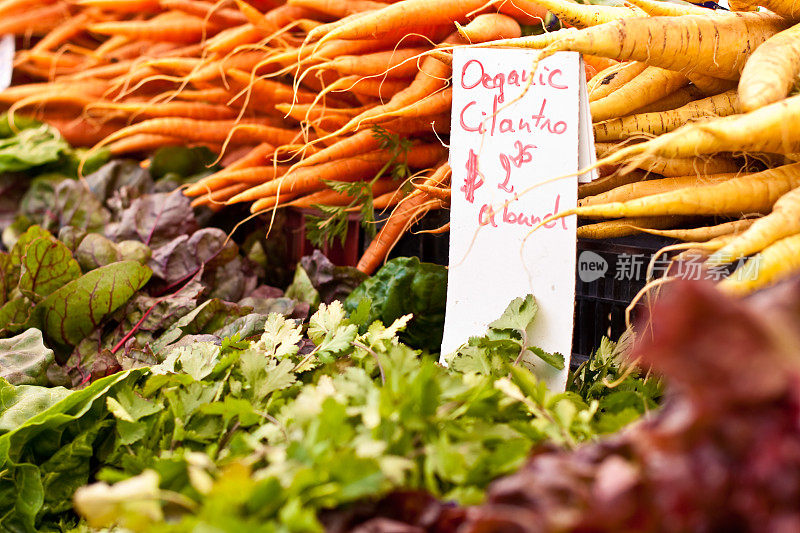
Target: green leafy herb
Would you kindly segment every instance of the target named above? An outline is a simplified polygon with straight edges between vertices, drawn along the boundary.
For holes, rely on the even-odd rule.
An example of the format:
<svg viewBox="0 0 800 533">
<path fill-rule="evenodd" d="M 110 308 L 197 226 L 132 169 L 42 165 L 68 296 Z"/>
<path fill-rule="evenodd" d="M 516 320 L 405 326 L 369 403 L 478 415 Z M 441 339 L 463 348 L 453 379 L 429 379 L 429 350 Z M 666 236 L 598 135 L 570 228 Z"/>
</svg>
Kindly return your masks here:
<svg viewBox="0 0 800 533">
<path fill-rule="evenodd" d="M 640 369 L 630 362 L 627 355 L 632 345 L 633 336 L 629 329 L 616 344 L 604 338 L 600 346 L 590 359 L 579 366 L 569 377 L 568 388 L 583 397 L 598 402 L 598 431 L 604 433 L 613 433 L 657 406 L 663 393 L 663 382 L 655 376 L 643 375 Z"/>
<path fill-rule="evenodd" d="M 541 366 L 540 361 L 557 370 L 562 370 L 566 364 L 562 354 L 551 354 L 529 343 L 527 331 L 534 321 L 538 307 L 532 294 L 524 298 L 516 298 L 508 306 L 501 317 L 489 324 L 487 334 L 483 337 L 472 337 L 454 353 L 446 356 L 449 362 L 456 370 L 477 372 L 498 376 L 506 375 L 510 366 L 523 365 L 544 374 L 549 370 Z"/>
<path fill-rule="evenodd" d="M 380 141 L 380 148 L 391 152 L 392 157 L 378 172 L 372 180 L 351 182 L 331 180 L 323 180 L 327 187 L 352 198 L 346 206 L 328 206 L 319 204 L 312 206 L 322 214 L 307 216 L 306 235 L 310 242 L 316 246 L 324 247 L 333 243 L 338 238 L 344 245 L 352 212 L 357 209 L 361 226 L 369 237 L 373 237 L 376 233 L 374 216 L 372 186 L 389 171 L 392 180 L 403 181 L 411 177 L 411 172 L 405 161 L 408 152 L 412 146 L 411 141 L 387 130 L 379 125 L 374 125 L 372 129 L 374 137 Z"/>
</svg>

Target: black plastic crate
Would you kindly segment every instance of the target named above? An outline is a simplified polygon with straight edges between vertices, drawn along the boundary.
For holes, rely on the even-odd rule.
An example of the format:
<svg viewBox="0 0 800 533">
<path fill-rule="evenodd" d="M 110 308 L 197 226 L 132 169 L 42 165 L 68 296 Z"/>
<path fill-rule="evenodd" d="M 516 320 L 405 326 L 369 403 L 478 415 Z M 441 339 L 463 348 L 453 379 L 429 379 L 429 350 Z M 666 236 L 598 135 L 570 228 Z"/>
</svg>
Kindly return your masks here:
<svg viewBox="0 0 800 533">
<path fill-rule="evenodd" d="M 646 283 L 646 268 L 653 254 L 664 246 L 675 243 L 676 241 L 650 235 L 639 235 L 623 238 L 603 240 L 589 240 L 579 239 L 577 247 L 577 257 L 575 307 L 572 358 L 572 365 L 576 366 L 587 359 L 599 345 L 604 336 L 615 340 L 626 330 L 625 311 L 629 304 Z M 581 259 L 588 260 L 596 257 L 589 254 L 595 254 L 604 260 L 608 268 L 600 278 L 589 281 L 587 275 L 581 275 Z M 639 304 L 632 313 L 632 318 L 643 307 Z"/>
</svg>

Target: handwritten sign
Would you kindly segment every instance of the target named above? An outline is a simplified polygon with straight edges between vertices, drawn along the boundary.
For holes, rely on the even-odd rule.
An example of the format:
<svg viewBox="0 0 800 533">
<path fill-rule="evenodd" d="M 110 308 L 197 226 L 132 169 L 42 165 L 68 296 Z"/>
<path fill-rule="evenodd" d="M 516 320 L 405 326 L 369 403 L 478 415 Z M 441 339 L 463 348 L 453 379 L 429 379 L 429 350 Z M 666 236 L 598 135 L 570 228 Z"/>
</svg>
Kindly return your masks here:
<svg viewBox="0 0 800 533">
<path fill-rule="evenodd" d="M 13 70 L 13 64 L 15 49 L 14 35 L 8 34 L 0 37 L 0 90 L 4 90 L 10 86 Z"/>
<path fill-rule="evenodd" d="M 577 169 L 593 162 L 594 150 L 583 66 L 578 53 L 562 52 L 541 60 L 535 73 L 529 72 L 537 54 L 534 50 L 456 49 L 453 60 L 453 99 L 450 156 L 452 171 L 452 195 L 448 295 L 442 353 L 451 353 L 471 336 L 483 333 L 489 323 L 500 316 L 512 299 L 532 293 L 540 308 L 529 334 L 529 342 L 547 351 L 563 353 L 568 363 L 571 350 L 575 280 L 576 224 L 575 216 L 549 222 L 531 234 L 531 230 L 546 217 L 577 205 Z M 537 361 L 535 371 L 553 387 L 565 387 L 567 373 Z M 544 182 L 571 173 L 571 177 Z M 592 174 L 580 178 L 591 180 Z"/>
</svg>

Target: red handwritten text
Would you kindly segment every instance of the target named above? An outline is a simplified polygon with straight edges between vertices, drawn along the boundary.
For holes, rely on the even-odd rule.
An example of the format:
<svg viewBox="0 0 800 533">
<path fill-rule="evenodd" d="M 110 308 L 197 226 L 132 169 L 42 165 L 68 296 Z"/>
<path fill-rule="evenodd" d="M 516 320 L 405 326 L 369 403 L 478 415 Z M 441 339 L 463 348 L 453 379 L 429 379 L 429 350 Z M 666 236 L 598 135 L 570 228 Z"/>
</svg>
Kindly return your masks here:
<svg viewBox="0 0 800 533">
<path fill-rule="evenodd" d="M 555 89 L 568 89 L 567 85 L 562 84 L 563 73 L 560 68 L 551 70 L 546 65 L 537 70 L 538 76 L 534 76 L 534 80 L 529 80 L 529 72 L 524 69 L 520 71 L 514 70 L 492 74 L 487 72 L 483 64 L 478 59 L 472 59 L 464 64 L 461 75 L 461 87 L 465 89 L 474 89 L 480 85 L 487 89 L 497 89 L 500 103 L 504 102 L 506 87 L 510 85 L 518 87 L 526 87 L 529 82 L 533 85 L 548 86 Z"/>
<path fill-rule="evenodd" d="M 484 125 L 487 121 L 487 117 L 490 116 L 488 134 L 493 137 L 496 132 L 503 133 L 531 132 L 536 129 L 559 135 L 565 133 L 567 129 L 567 123 L 560 120 L 554 121 L 546 115 L 545 110 L 547 103 L 547 99 L 543 98 L 538 113 L 531 114 L 529 119 L 525 117 L 520 117 L 515 121 L 509 118 L 500 118 L 499 106 L 500 100 L 496 94 L 493 103 L 493 108 L 490 114 L 475 108 L 477 101 L 471 101 L 464 106 L 459 115 L 460 126 L 467 132 L 488 133 Z"/>
<path fill-rule="evenodd" d="M 515 141 L 514 145 L 518 155 L 508 155 L 504 153 L 499 154 L 500 163 L 506 174 L 504 181 L 498 185 L 498 188 L 512 194 L 514 190 L 513 185 L 509 186 L 511 175 L 512 166 L 519 169 L 524 163 L 528 163 L 532 161 L 533 157 L 529 150 L 535 149 L 536 145 L 528 144 L 523 146 L 520 141 Z"/>
<path fill-rule="evenodd" d="M 464 183 L 459 190 L 464 191 L 466 200 L 470 203 L 474 203 L 474 198 L 475 190 L 483 185 L 484 181 L 479 172 L 478 167 L 478 158 L 476 153 L 471 148 L 466 162 L 467 175 Z"/>
<path fill-rule="evenodd" d="M 493 228 L 497 228 L 501 225 L 509 226 L 519 226 L 532 227 L 540 224 L 542 220 L 547 218 L 559 212 L 560 194 L 555 197 L 555 204 L 552 212 L 546 214 L 541 218 L 533 214 L 526 214 L 513 210 L 513 203 L 506 204 L 501 210 L 497 211 L 489 204 L 483 204 L 478 214 L 478 221 L 479 225 Z M 556 228 L 560 221 L 560 229 L 564 230 L 568 229 L 565 218 L 562 218 L 558 221 L 549 221 L 542 226 L 549 229 Z"/>
</svg>

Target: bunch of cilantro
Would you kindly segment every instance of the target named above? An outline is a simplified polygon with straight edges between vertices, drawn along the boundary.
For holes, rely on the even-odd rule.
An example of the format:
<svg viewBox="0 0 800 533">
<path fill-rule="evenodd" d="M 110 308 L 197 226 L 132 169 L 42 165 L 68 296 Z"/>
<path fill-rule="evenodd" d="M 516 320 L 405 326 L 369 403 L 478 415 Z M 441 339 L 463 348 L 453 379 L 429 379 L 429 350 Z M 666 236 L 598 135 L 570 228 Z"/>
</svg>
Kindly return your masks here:
<svg viewBox="0 0 800 533">
<path fill-rule="evenodd" d="M 0 528 L 18 531 L 83 529 L 119 526 L 132 531 L 248 531 L 289 532 L 324 531 L 319 512 L 382 496 L 396 489 L 422 489 L 444 499 L 466 504 L 479 502 L 489 481 L 518 469 L 539 442 L 571 447 L 611 428 L 616 412 L 601 407 L 601 399 L 584 400 L 574 392 L 552 393 L 527 367 L 534 354 L 524 340 L 524 330 L 536 312 L 532 297 L 516 300 L 483 338 L 476 338 L 450 358 L 450 369 L 397 340 L 410 317 L 401 317 L 388 325 L 370 320 L 371 308 L 367 298 L 348 316 L 340 303 L 321 304 L 306 326 L 277 314 L 269 315 L 260 338 L 250 342 L 228 337 L 222 343 L 198 342 L 171 350 L 161 365 L 114 374 L 78 391 L 0 383 Z M 545 354 L 544 364 L 558 366 L 558 357 Z M 641 398 L 626 405 L 643 411 Z"/>
</svg>

